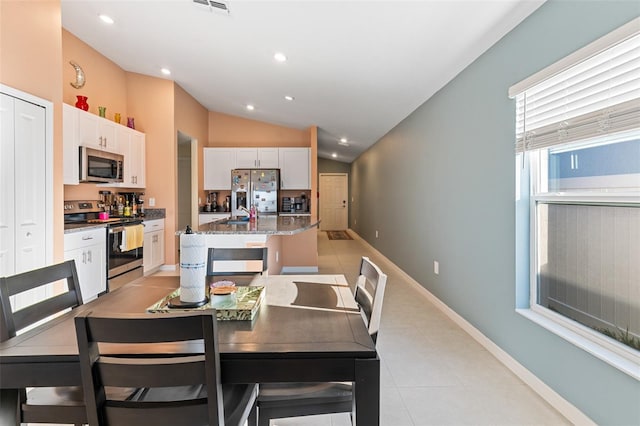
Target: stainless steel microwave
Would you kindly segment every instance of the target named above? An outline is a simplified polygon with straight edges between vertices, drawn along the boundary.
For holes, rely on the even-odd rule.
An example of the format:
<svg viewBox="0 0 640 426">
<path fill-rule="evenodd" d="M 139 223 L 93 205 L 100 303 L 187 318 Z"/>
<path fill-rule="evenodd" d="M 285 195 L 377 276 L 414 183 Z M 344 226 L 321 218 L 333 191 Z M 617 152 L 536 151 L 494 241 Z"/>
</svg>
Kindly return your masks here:
<svg viewBox="0 0 640 426">
<path fill-rule="evenodd" d="M 121 154 L 99 150 L 84 146 L 79 146 L 79 178 L 80 182 L 118 183 L 123 181 L 123 172 L 124 156 Z"/>
</svg>

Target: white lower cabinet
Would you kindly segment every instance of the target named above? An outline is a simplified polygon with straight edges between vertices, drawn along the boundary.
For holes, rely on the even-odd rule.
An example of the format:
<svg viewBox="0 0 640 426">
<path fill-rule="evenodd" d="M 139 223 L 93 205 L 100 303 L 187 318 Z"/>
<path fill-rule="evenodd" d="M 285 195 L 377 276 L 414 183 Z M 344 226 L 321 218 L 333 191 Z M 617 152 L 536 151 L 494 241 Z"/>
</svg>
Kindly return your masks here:
<svg viewBox="0 0 640 426">
<path fill-rule="evenodd" d="M 84 303 L 94 299 L 100 294 L 106 291 L 107 284 L 106 279 L 106 228 L 98 228 L 84 231 L 69 233 L 64 235 L 64 260 L 75 260 L 75 261 L 82 298 Z"/>
<path fill-rule="evenodd" d="M 165 261 L 164 240 L 164 219 L 144 220 L 144 243 L 143 270 L 145 275 L 155 272 L 159 267 L 163 265 Z"/>
</svg>

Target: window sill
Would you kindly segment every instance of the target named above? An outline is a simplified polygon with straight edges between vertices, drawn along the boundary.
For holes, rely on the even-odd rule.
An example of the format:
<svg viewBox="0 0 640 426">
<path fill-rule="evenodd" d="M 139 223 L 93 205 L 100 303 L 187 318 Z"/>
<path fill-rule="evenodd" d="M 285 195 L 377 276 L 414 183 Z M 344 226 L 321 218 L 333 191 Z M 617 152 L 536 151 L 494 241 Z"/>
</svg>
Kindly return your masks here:
<svg viewBox="0 0 640 426">
<path fill-rule="evenodd" d="M 629 356 L 624 356 L 616 350 L 610 349 L 586 337 L 582 333 L 573 330 L 566 326 L 556 319 L 530 308 L 526 309 L 516 309 L 516 312 L 540 326 L 562 338 L 592 355 L 632 377 L 636 380 L 640 381 L 640 356 L 631 353 L 625 349 L 620 348 L 620 351 L 629 352 Z M 587 328 L 577 325 L 571 327 L 584 328 L 583 333 L 592 333 Z"/>
</svg>

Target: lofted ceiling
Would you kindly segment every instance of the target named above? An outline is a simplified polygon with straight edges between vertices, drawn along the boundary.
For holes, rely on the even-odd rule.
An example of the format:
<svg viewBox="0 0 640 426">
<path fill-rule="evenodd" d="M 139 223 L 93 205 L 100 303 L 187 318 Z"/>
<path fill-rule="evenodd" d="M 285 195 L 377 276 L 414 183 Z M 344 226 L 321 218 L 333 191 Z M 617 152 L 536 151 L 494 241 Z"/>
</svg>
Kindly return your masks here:
<svg viewBox="0 0 640 426">
<path fill-rule="evenodd" d="M 503 36 L 542 4 L 545 0 L 415 0 L 411 1 L 391 0 L 286 0 L 217 0 L 214 6 L 226 7 L 227 11 L 186 0 L 62 0 L 62 23 L 64 28 L 127 71 L 174 80 L 207 109 L 299 129 L 318 126 L 318 156 L 350 163 L 441 88 Z M 97 17 L 105 13 L 115 21 L 107 25 Z M 287 56 L 285 63 L 273 58 L 277 51 Z M 168 77 L 160 73 L 163 67 L 172 71 Z M 247 103 L 254 106 L 252 112 L 246 109 Z"/>
</svg>

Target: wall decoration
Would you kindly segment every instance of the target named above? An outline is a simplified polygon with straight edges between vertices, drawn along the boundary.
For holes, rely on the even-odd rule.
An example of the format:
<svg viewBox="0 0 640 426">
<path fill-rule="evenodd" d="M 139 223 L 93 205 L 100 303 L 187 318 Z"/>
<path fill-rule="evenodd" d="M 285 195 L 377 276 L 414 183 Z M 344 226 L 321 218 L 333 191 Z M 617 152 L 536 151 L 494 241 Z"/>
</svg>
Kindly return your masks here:
<svg viewBox="0 0 640 426">
<path fill-rule="evenodd" d="M 86 81 L 85 77 L 84 72 L 80 66 L 76 63 L 73 61 L 68 62 L 74 67 L 76 74 L 76 78 L 75 82 L 71 82 L 70 85 L 75 88 L 78 89 L 82 88 L 84 86 Z"/>
</svg>

